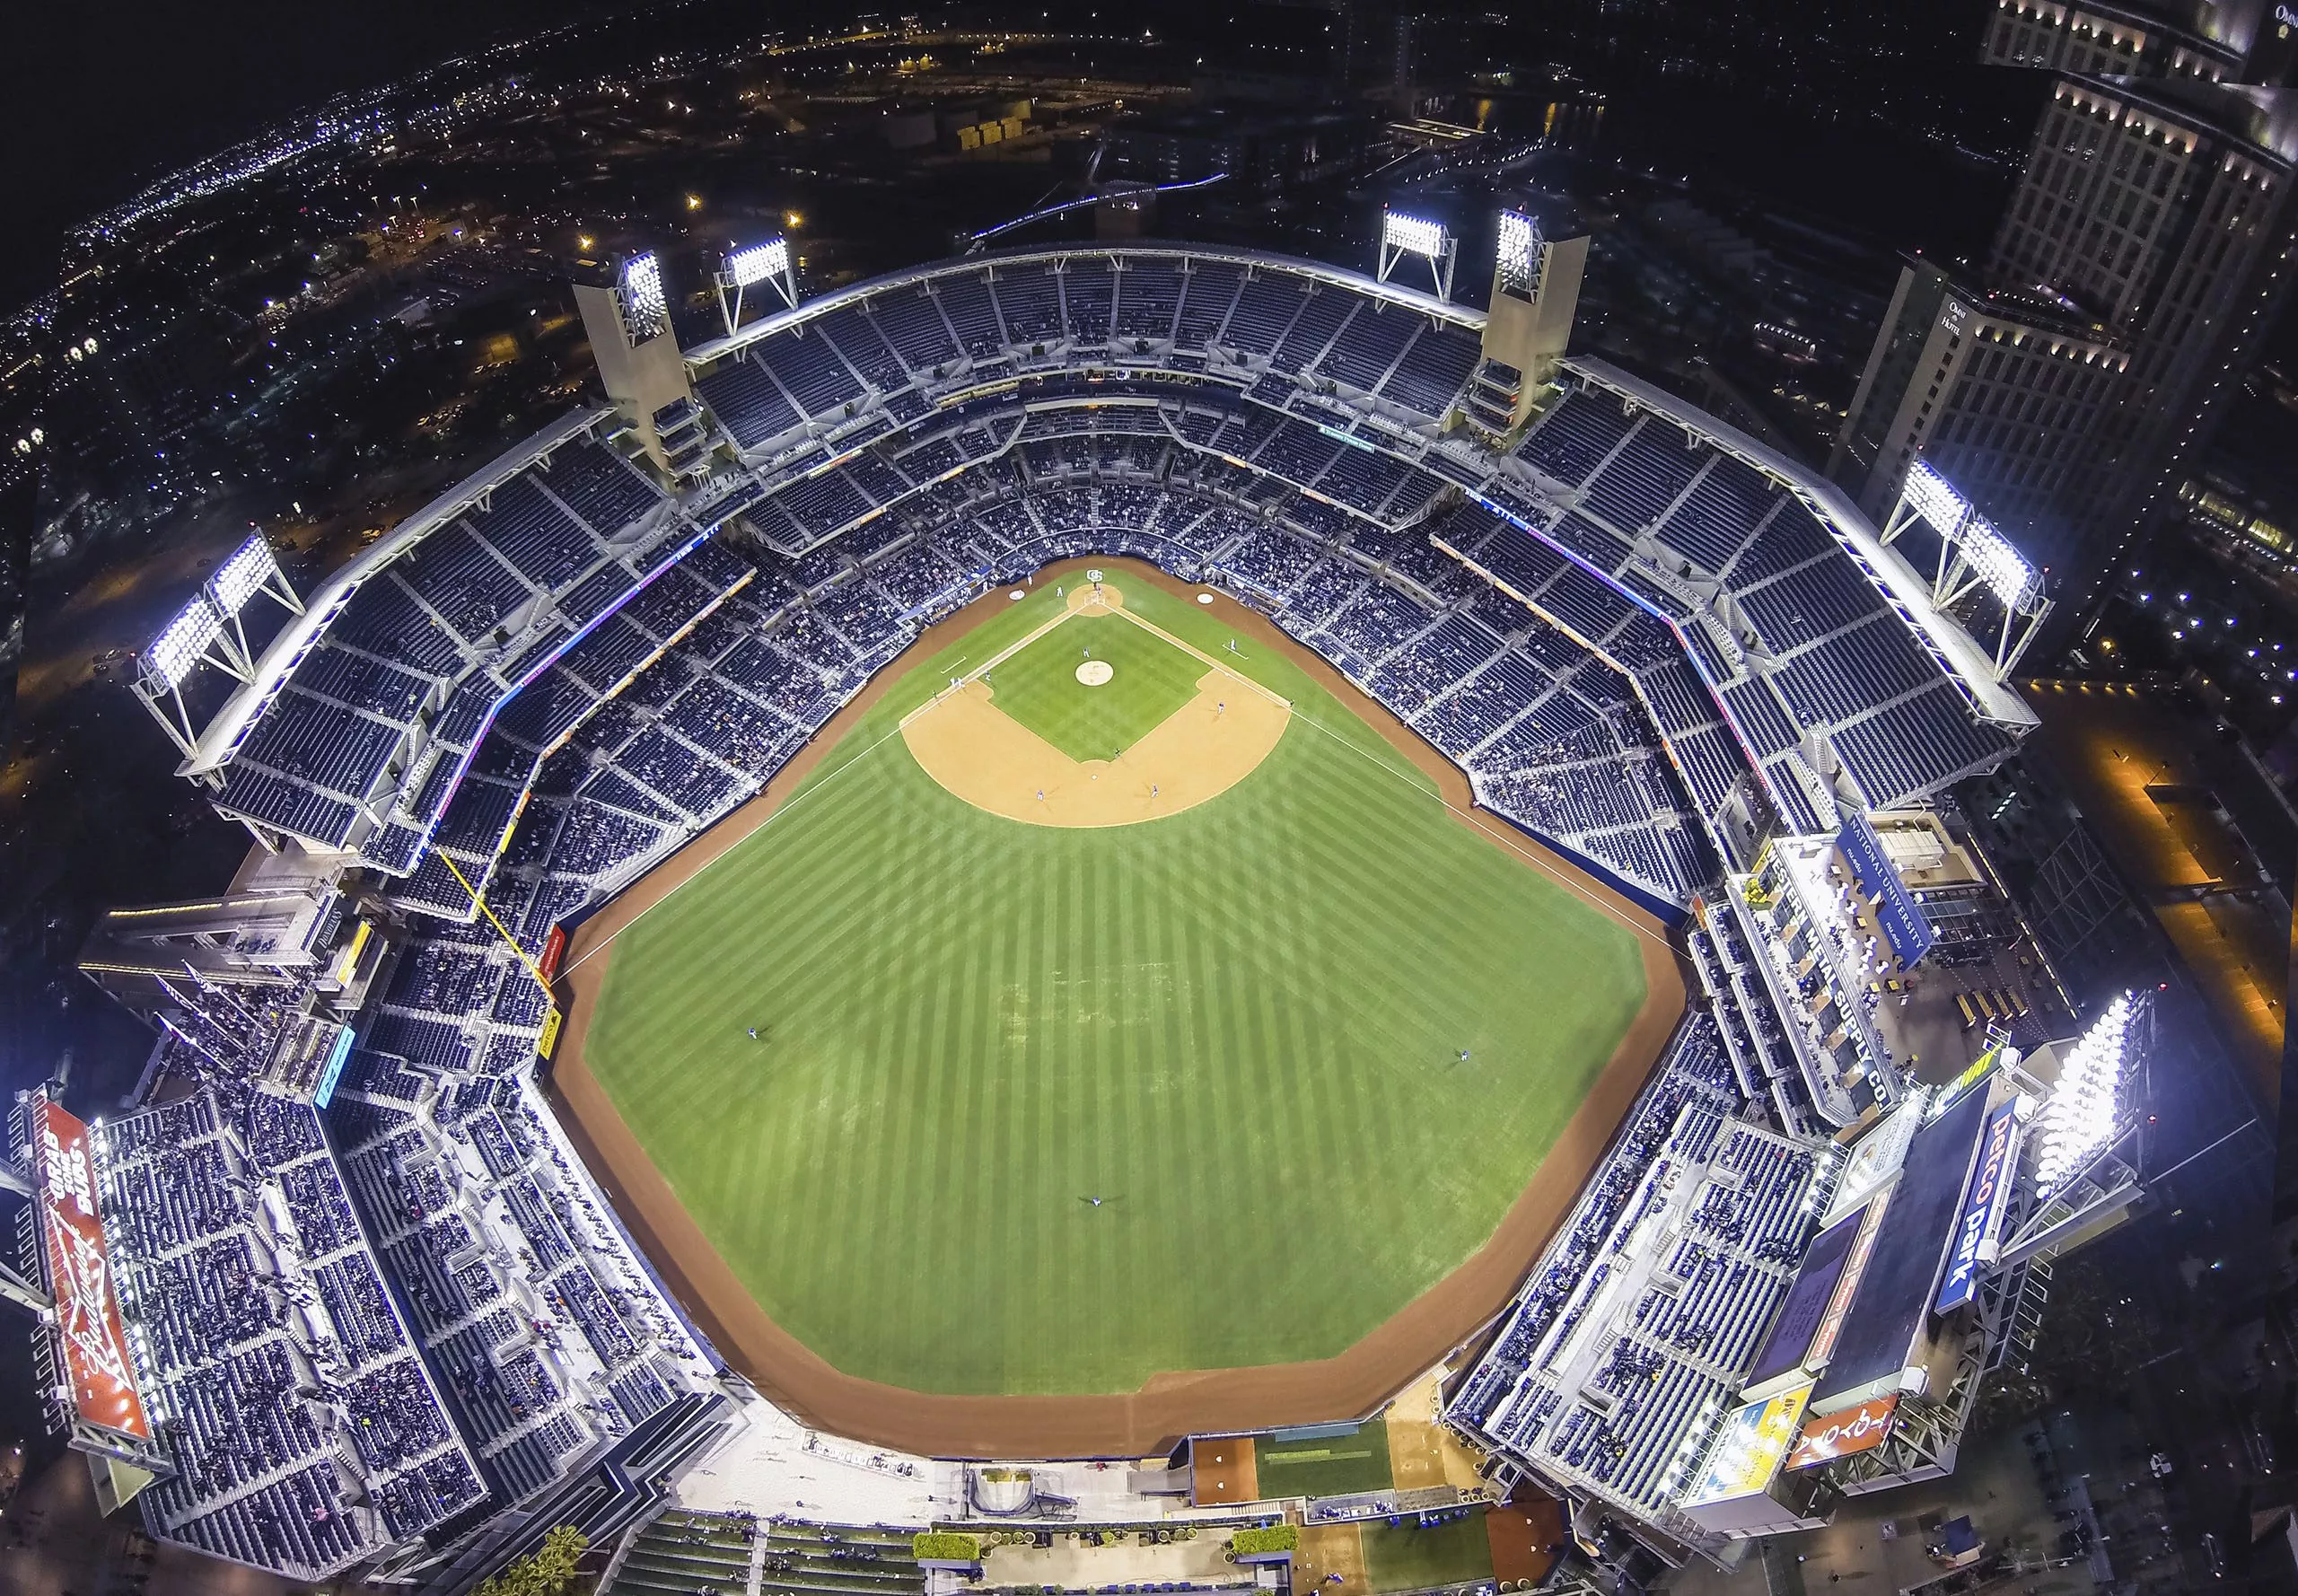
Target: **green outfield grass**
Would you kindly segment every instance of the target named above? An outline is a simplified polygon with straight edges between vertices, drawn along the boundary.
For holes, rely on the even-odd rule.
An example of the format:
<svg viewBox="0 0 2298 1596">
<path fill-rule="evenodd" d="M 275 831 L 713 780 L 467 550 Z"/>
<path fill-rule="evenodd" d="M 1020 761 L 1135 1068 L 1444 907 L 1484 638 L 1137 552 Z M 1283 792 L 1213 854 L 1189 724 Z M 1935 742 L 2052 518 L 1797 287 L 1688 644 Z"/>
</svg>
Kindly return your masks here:
<svg viewBox="0 0 2298 1596">
<path fill-rule="evenodd" d="M 923 774 L 898 736 L 899 716 L 1056 614 L 1057 596 L 1040 590 L 913 671 L 851 730 L 769 823 L 620 935 L 585 1043 L 588 1063 L 706 1235 L 770 1315 L 844 1372 L 941 1393 L 1130 1390 L 1156 1372 L 1321 1359 L 1359 1339 L 1479 1247 L 1530 1178 L 1642 1004 L 1645 984 L 1633 934 L 1451 817 L 1425 777 L 1301 670 L 1254 643 L 1232 657 L 1215 618 L 1137 581 L 1123 586 L 1129 607 L 1293 701 L 1297 715 L 1266 762 L 1219 799 L 1136 827 L 1062 830 L 1004 820 L 955 800 Z M 1170 673 L 1120 666 L 1107 714 L 1143 715 L 1131 695 L 1172 696 Z"/>
<path fill-rule="evenodd" d="M 1197 696 L 1197 683 L 1209 669 L 1202 661 L 1118 615 L 1075 615 L 995 669 L 987 677 L 996 706 L 1070 757 L 1080 760 L 1113 759 Z M 1078 680 L 1076 671 L 1090 658 L 1111 664 L 1115 675 L 1102 686 L 1090 688 Z"/>
</svg>

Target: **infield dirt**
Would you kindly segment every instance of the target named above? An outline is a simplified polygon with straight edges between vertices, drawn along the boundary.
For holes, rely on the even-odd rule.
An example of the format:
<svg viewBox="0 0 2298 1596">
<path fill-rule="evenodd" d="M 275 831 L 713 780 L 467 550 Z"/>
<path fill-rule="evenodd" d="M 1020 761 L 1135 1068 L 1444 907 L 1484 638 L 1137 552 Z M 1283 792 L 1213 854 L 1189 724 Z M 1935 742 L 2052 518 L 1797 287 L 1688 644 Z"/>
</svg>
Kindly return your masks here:
<svg viewBox="0 0 2298 1596">
<path fill-rule="evenodd" d="M 1087 829 L 1134 824 L 1178 813 L 1219 796 L 1260 765 L 1285 733 L 1291 712 L 1282 699 L 1200 654 L 1206 668 L 1195 697 L 1111 759 L 1075 759 L 999 708 L 987 666 L 905 718 L 900 728 L 906 746 L 921 768 L 944 789 L 976 808 L 1028 824 Z M 1068 594 L 1068 614 L 1122 614 L 1122 594 L 1110 583 Z M 1009 653 L 1052 633 L 1049 627 Z"/>
<path fill-rule="evenodd" d="M 1647 997 L 1595 1082 L 1487 1242 L 1457 1268 L 1338 1356 L 1307 1363 L 1161 1373 L 1129 1393 L 1081 1396 L 926 1394 L 855 1377 L 836 1369 L 767 1316 L 702 1233 L 583 1062 L 583 1041 L 618 933 L 756 831 L 911 665 L 949 648 L 1007 603 L 1002 590 L 929 628 L 906 654 L 881 671 L 761 792 L 637 881 L 574 931 L 555 990 L 566 1016 L 549 1084 L 568 1130 L 662 1278 L 730 1364 L 805 1424 L 871 1443 L 942 1457 L 1141 1457 L 1166 1450 L 1185 1435 L 1307 1424 L 1368 1414 L 1480 1331 L 1513 1296 L 1632 1105 L 1684 1009 L 1685 977 L 1664 929 L 1652 916 L 1560 855 L 1477 806 L 1463 774 L 1388 711 L 1257 612 L 1215 589 L 1214 612 L 1238 634 L 1281 651 L 1427 775 L 1454 817 L 1511 856 L 1550 877 L 1636 934 Z M 1141 562 L 1101 557 L 1063 562 L 1037 574 L 1041 583 L 1093 565 L 1188 599 L 1204 592 Z"/>
</svg>

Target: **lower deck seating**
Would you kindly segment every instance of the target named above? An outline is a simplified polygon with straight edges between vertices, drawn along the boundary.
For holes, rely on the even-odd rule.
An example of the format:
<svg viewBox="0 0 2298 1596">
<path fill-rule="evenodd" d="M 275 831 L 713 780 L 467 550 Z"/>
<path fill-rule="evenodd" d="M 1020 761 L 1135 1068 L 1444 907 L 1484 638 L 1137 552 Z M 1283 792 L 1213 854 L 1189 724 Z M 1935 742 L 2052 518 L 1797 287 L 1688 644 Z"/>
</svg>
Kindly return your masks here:
<svg viewBox="0 0 2298 1596">
<path fill-rule="evenodd" d="M 326 1579 L 394 1542 L 424 1533 L 479 1504 L 487 1490 L 390 1296 L 313 1109 L 232 1082 L 118 1122 L 103 1165 L 102 1197 L 123 1319 L 144 1336 L 162 1441 L 178 1469 L 138 1498 L 152 1533 L 303 1580 Z M 423 991 L 460 990 L 434 982 L 454 965 L 443 956 L 421 966 L 412 984 Z M 399 1089 L 391 1074 L 370 1065 L 361 1073 L 383 1091 Z"/>
</svg>

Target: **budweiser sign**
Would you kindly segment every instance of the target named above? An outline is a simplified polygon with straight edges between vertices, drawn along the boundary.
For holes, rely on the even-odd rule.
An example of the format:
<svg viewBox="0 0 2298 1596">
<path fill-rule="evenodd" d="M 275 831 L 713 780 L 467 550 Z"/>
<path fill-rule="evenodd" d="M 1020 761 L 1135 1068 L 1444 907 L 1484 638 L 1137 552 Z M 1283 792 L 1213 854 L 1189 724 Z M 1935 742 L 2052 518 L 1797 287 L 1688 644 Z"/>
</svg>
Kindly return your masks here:
<svg viewBox="0 0 2298 1596">
<path fill-rule="evenodd" d="M 83 1421 L 144 1441 L 153 1436 L 129 1362 L 97 1204 L 95 1167 L 87 1126 L 55 1104 L 39 1099 L 37 1123 L 40 1223 L 56 1307 L 57 1323 L 75 1408 Z"/>
</svg>

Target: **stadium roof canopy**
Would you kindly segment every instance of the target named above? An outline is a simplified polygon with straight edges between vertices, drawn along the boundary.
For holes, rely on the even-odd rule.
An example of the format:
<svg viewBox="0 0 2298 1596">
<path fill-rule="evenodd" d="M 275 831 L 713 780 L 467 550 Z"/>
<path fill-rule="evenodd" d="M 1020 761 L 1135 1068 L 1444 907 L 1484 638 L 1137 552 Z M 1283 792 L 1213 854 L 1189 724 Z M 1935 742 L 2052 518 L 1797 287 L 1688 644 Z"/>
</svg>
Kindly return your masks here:
<svg viewBox="0 0 2298 1596">
<path fill-rule="evenodd" d="M 361 587 L 462 511 L 613 412 L 604 406 L 571 413 L 524 440 L 401 522 L 326 579 L 259 656 L 253 679 L 234 692 L 200 735 L 179 774 L 199 776 L 225 764 L 252 723 L 268 708 L 295 667 Z"/>
<path fill-rule="evenodd" d="M 402 873 L 413 867 L 499 710 L 598 624 L 738 513 L 791 560 L 999 458 L 1016 444 L 1023 415 L 1056 406 L 1163 406 L 1180 447 L 1208 448 L 1177 425 L 1182 408 L 1213 406 L 1255 417 L 1267 449 L 1227 460 L 1346 518 L 1423 539 L 1439 508 L 1465 495 L 1494 518 L 1471 549 L 1445 548 L 1631 677 L 1703 811 L 1711 813 L 1746 768 L 1795 830 L 1831 829 L 1840 811 L 1834 771 L 1851 776 L 1855 807 L 1913 801 L 1995 760 L 2035 723 L 1978 642 L 1932 603 L 1929 588 L 1832 483 L 1703 411 L 1599 360 L 1574 359 L 1528 431 L 1502 450 L 1460 419 L 1493 368 L 1479 357 L 1483 312 L 1326 265 L 1242 250 L 1144 244 L 1010 250 L 944 261 L 876 278 L 767 316 L 685 356 L 713 448 L 709 473 L 684 489 L 667 486 L 613 446 L 612 410 L 588 408 L 539 433 L 408 519 L 324 583 L 196 741 L 182 773 L 220 780 L 219 808 Z M 1557 591 L 1593 580 L 1609 615 L 1627 603 L 1648 618 L 1602 636 L 1528 585 L 1531 563 Z M 930 479 L 890 469 L 890 455 L 933 436 L 946 465 Z M 352 667 L 390 686 L 346 708 L 335 683 Z M 982 434 L 994 411 L 1013 417 L 1000 440 Z"/>
</svg>

